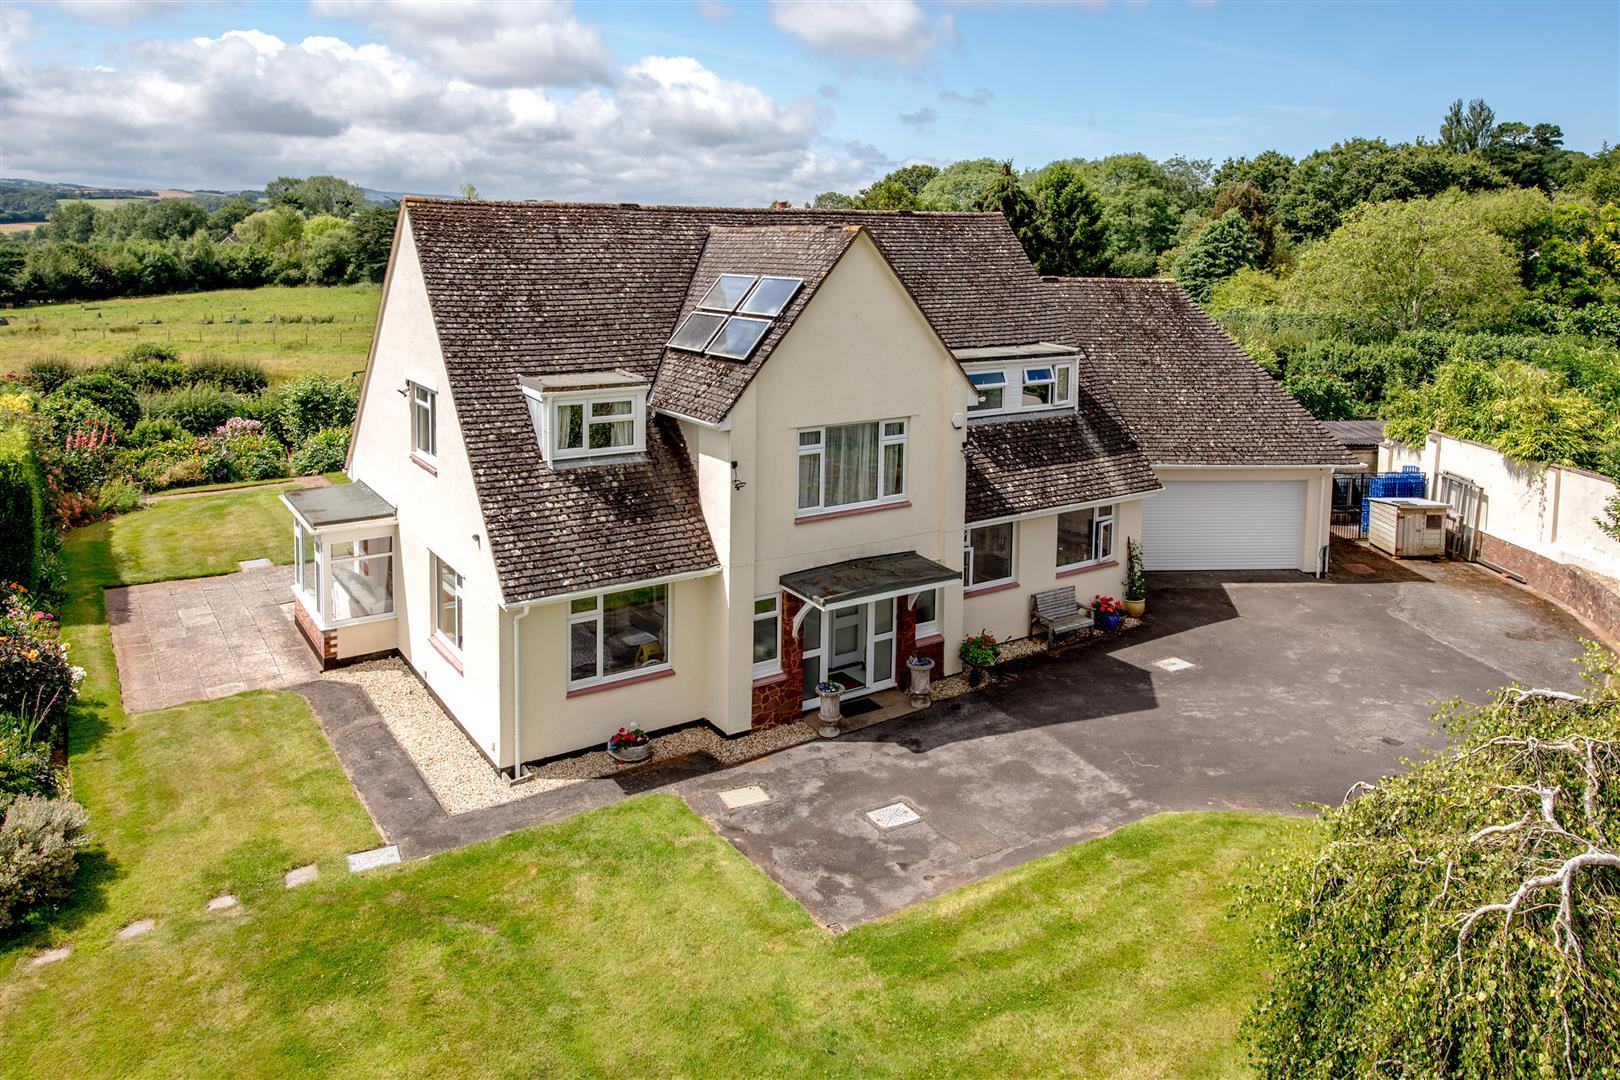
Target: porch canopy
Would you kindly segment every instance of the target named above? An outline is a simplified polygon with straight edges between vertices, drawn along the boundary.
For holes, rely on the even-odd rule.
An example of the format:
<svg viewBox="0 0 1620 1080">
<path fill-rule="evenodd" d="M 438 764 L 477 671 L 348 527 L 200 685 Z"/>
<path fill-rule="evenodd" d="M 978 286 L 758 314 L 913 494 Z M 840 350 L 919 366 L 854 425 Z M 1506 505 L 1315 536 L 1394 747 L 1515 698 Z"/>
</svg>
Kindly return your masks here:
<svg viewBox="0 0 1620 1080">
<path fill-rule="evenodd" d="M 390 521 L 395 518 L 396 509 L 361 480 L 350 483 L 288 491 L 281 499 L 305 525 L 314 530 L 322 530 L 338 526 L 377 521 Z"/>
<path fill-rule="evenodd" d="M 824 611 L 860 603 L 869 603 L 906 595 L 960 580 L 961 574 L 915 552 L 902 552 L 853 559 L 783 575 L 779 580 L 783 589 Z"/>
</svg>

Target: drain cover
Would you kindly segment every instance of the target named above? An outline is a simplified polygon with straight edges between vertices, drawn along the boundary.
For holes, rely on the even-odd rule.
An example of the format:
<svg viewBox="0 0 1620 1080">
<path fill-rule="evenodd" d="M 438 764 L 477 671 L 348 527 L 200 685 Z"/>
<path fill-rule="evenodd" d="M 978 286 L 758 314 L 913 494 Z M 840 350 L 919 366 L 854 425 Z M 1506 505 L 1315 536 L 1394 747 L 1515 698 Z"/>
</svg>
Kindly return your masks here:
<svg viewBox="0 0 1620 1080">
<path fill-rule="evenodd" d="M 770 798 L 760 786 L 754 785 L 719 792 L 718 797 L 728 811 L 769 802 Z"/>
<path fill-rule="evenodd" d="M 882 830 L 889 830 L 901 827 L 921 820 L 920 815 L 908 805 L 903 802 L 897 802 L 874 810 L 868 811 L 866 815 L 872 823 Z"/>
<path fill-rule="evenodd" d="M 1176 672 L 1188 669 L 1194 666 L 1191 662 L 1172 656 L 1152 662 L 1154 666 L 1168 672 Z"/>
</svg>

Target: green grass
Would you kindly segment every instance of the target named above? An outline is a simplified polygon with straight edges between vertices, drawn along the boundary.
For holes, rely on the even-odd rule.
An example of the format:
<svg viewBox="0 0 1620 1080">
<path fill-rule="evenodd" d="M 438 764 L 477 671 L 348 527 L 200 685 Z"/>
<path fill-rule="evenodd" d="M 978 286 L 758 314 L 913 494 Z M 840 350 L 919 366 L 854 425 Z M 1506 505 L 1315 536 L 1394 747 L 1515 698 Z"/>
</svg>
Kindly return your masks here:
<svg viewBox="0 0 1620 1080">
<path fill-rule="evenodd" d="M 341 856 L 376 839 L 300 698 L 262 692 L 128 717 L 120 712 L 101 596 L 103 583 L 214 572 L 248 556 L 286 557 L 283 529 L 268 546 L 238 527 L 215 533 L 193 499 L 178 501 L 76 532 L 65 547 L 73 585 L 64 623 L 90 699 L 74 735 L 74 777 L 99 839 L 79 905 L 33 936 L 0 944 L 0 1037 L 7 1076 L 343 1075 L 614 1076 L 1232 1076 L 1244 1073 L 1235 1027 L 1265 978 L 1245 920 L 1229 914 L 1234 879 L 1244 861 L 1307 835 L 1309 821 L 1243 812 L 1156 816 L 834 937 L 673 796 L 653 795 L 403 866 L 350 877 Z M 278 884 L 283 869 L 312 859 L 323 868 L 318 882 L 290 893 Z M 227 887 L 245 900 L 237 915 L 206 915 L 205 899 Z M 69 959 L 37 970 L 24 962 L 37 947 L 71 944 Z M 159 920 L 147 936 L 118 943 L 113 930 L 141 916 Z M 233 524 L 263 492 L 218 497 Z M 211 547 L 184 543 L 188 528 L 204 530 Z"/>
<path fill-rule="evenodd" d="M 104 545 L 108 550 L 109 565 L 86 569 L 112 575 L 99 577 L 106 584 L 132 584 L 235 572 L 241 559 L 267 557 L 280 565 L 292 562 L 291 516 L 279 500 L 284 488 L 252 488 L 238 492 L 163 500 L 146 509 L 100 522 L 73 535 L 67 551 Z M 70 574 L 80 573 L 78 562 L 70 565 Z"/>
<path fill-rule="evenodd" d="M 374 285 L 325 287 L 266 287 L 99 301 L 26 306 L 6 313 L 11 325 L 0 328 L 0 350 L 6 369 L 20 369 L 26 361 L 49 356 L 89 362 L 114 358 L 141 341 L 169 345 L 187 359 L 210 357 L 248 358 L 262 361 L 275 379 L 313 372 L 341 377 L 364 368 L 380 300 L 380 288 Z M 332 322 L 308 323 L 310 316 L 332 317 Z M 302 317 L 306 322 L 264 322 L 270 316 L 284 321 Z M 246 324 L 225 322 L 230 318 L 247 318 Z"/>
</svg>

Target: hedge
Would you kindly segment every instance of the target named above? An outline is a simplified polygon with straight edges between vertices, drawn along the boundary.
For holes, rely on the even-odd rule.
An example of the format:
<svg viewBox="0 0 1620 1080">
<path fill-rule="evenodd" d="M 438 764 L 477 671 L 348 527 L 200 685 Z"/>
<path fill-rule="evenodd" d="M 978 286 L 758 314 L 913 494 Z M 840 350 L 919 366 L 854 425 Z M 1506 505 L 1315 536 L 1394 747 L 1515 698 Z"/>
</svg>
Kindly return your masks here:
<svg viewBox="0 0 1620 1080">
<path fill-rule="evenodd" d="M 30 589 L 36 587 L 44 532 L 44 502 L 40 474 L 33 456 L 27 432 L 21 425 L 0 431 L 0 582 L 17 582 Z"/>
</svg>

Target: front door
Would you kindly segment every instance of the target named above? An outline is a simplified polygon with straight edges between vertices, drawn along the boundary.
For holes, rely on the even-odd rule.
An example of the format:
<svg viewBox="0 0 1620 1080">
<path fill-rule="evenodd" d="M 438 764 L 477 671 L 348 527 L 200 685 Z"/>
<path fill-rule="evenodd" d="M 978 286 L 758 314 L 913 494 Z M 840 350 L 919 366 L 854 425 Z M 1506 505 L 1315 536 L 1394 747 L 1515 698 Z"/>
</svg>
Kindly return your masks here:
<svg viewBox="0 0 1620 1080">
<path fill-rule="evenodd" d="M 844 687 L 846 699 L 896 685 L 895 660 L 896 601 L 891 599 L 824 612 L 813 610 L 807 615 L 802 639 L 805 683 L 804 708 L 813 708 L 817 703 L 812 690 L 817 681 L 834 682 Z"/>
<path fill-rule="evenodd" d="M 866 673 L 868 648 L 867 619 L 868 605 L 833 610 L 831 616 L 830 651 L 828 661 L 829 681 L 841 682 L 850 690 L 864 687 L 869 681 Z"/>
</svg>

